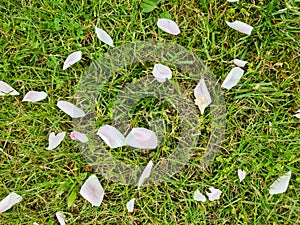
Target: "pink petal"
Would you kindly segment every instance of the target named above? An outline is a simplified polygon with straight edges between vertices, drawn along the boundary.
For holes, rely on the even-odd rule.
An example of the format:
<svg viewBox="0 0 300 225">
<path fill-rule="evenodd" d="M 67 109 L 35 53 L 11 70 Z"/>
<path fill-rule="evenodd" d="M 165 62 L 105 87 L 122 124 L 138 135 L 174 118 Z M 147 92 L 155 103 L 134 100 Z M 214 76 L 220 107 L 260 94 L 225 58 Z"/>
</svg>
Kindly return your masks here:
<svg viewBox="0 0 300 225">
<path fill-rule="evenodd" d="M 19 94 L 16 90 L 6 83 L 2 81 L 0 81 L 0 96 L 11 95 L 19 95 Z"/>
<path fill-rule="evenodd" d="M 64 132 L 58 133 L 56 136 L 54 132 L 51 132 L 48 139 L 49 143 L 49 146 L 45 149 L 50 150 L 52 150 L 58 146 L 60 144 L 64 138 L 66 134 L 66 132 Z"/>
<path fill-rule="evenodd" d="M 95 176 L 97 175 L 91 175 L 85 182 L 82 186 L 80 190 L 80 193 L 83 197 L 84 198 L 92 204 L 92 206 L 100 206 L 104 196 L 104 190 L 97 177 Z"/>
<path fill-rule="evenodd" d="M 127 201 L 126 207 L 128 211 L 129 212 L 133 212 L 134 208 L 134 204 L 135 198 L 132 198 L 128 203 Z"/>
<path fill-rule="evenodd" d="M 114 127 L 109 125 L 105 125 L 101 127 L 100 127 L 97 133 L 110 148 L 115 148 L 124 146 L 125 137 Z"/>
<path fill-rule="evenodd" d="M 169 19 L 163 18 L 159 18 L 157 22 L 157 26 L 162 30 L 170 34 L 174 35 L 178 35 L 180 32 L 180 30 L 177 24 L 173 21 Z"/>
<path fill-rule="evenodd" d="M 156 135 L 154 132 L 145 128 L 133 128 L 130 132 L 126 137 L 125 140 L 125 144 L 130 146 L 133 147 L 143 149 L 154 149 L 156 148 L 158 143 Z"/>
<path fill-rule="evenodd" d="M 65 217 L 64 213 L 59 211 L 59 212 L 56 213 L 56 216 L 60 225 L 65 225 Z"/>
<path fill-rule="evenodd" d="M 73 140 L 77 140 L 83 143 L 86 143 L 88 140 L 87 136 L 84 134 L 77 131 L 72 131 L 70 135 L 70 136 Z"/>
<path fill-rule="evenodd" d="M 73 118 L 77 118 L 84 117 L 85 115 L 85 113 L 79 108 L 73 104 L 66 101 L 58 101 L 57 104 L 58 107 L 64 112 Z"/>
<path fill-rule="evenodd" d="M 74 52 L 68 56 L 64 63 L 63 68 L 64 71 L 66 69 L 77 62 L 81 60 L 82 54 L 82 52 L 81 51 L 77 51 L 75 52 Z"/>
<path fill-rule="evenodd" d="M 210 201 L 218 200 L 220 197 L 222 193 L 223 192 L 218 189 L 213 188 L 215 187 L 211 187 L 209 188 L 210 192 L 211 193 L 207 192 L 206 193 Z"/>
<path fill-rule="evenodd" d="M 172 77 L 172 72 L 169 67 L 161 64 L 156 64 L 155 63 L 154 68 L 152 72 L 155 77 L 156 78 L 158 82 L 165 82 L 166 79 L 171 79 Z"/>
<path fill-rule="evenodd" d="M 246 176 L 246 172 L 240 169 L 238 169 L 238 176 L 241 183 L 245 178 Z"/>
<path fill-rule="evenodd" d="M 229 90 L 237 84 L 241 78 L 244 73 L 244 70 L 240 69 L 242 68 L 236 67 L 232 69 L 227 76 L 221 86 L 222 87 L 227 89 L 228 90 Z"/>
<path fill-rule="evenodd" d="M 35 102 L 43 100 L 47 97 L 47 94 L 43 91 L 40 92 L 36 91 L 29 91 L 24 97 L 22 101 L 29 102 Z"/>
<path fill-rule="evenodd" d="M 230 27 L 240 32 L 245 34 L 250 35 L 253 29 L 253 27 L 247 24 L 240 21 L 235 21 L 231 23 L 231 22 L 226 21 L 226 24 Z"/>
<path fill-rule="evenodd" d="M 145 179 L 146 179 L 150 176 L 153 165 L 153 161 L 152 163 L 151 159 L 143 171 L 139 179 L 138 184 L 138 188 L 136 189 L 140 189 L 141 185 L 143 184 Z"/>
<path fill-rule="evenodd" d="M 0 213 L 4 212 L 8 210 L 14 205 L 18 203 L 22 200 L 22 197 L 14 192 L 11 193 L 3 199 L 0 203 Z"/>
<path fill-rule="evenodd" d="M 96 27 L 95 30 L 96 33 L 98 38 L 103 42 L 106 44 L 107 44 L 112 47 L 114 47 L 112 38 L 111 37 L 107 32 L 102 29 Z"/>
<path fill-rule="evenodd" d="M 212 101 L 208 90 L 206 85 L 204 79 L 201 79 L 194 90 L 195 102 L 195 103 L 199 108 L 201 112 L 201 114 L 203 114 L 206 107 L 211 104 Z"/>
</svg>

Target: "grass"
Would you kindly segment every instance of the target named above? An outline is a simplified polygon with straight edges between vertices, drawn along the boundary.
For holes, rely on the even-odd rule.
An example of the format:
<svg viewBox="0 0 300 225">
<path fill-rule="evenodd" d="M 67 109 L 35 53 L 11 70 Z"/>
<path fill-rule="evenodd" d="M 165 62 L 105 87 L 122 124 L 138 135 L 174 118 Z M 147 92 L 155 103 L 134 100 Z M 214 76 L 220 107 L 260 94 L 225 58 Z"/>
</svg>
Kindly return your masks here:
<svg viewBox="0 0 300 225">
<path fill-rule="evenodd" d="M 206 1 L 161 1 L 158 8 L 150 13 L 142 13 L 139 1 L 87 1 L 48 0 L 14 1 L 3 0 L 0 4 L 0 48 L 1 54 L 0 69 L 1 79 L 15 88 L 22 95 L 15 97 L 0 97 L 0 147 L 4 148 L 0 155 L 0 200 L 13 191 L 23 196 L 23 201 L 0 215 L 0 224 L 57 224 L 55 213 L 62 210 L 66 215 L 68 224 L 295 224 L 300 223 L 299 188 L 300 182 L 299 171 L 299 119 L 292 116 L 300 107 L 300 33 L 299 24 L 300 9 L 298 0 L 242 1 L 238 4 L 212 0 Z M 94 32 L 95 25 L 104 29 L 113 37 L 116 47 L 131 41 L 154 39 L 173 42 L 195 52 L 209 67 L 221 83 L 233 66 L 230 61 L 234 58 L 240 58 L 248 61 L 245 74 L 237 86 L 229 91 L 224 91 L 227 111 L 227 121 L 226 138 L 221 151 L 211 166 L 203 172 L 200 167 L 202 145 L 185 168 L 167 181 L 160 184 L 144 186 L 139 192 L 132 186 L 124 186 L 105 179 L 101 174 L 97 174 L 105 190 L 105 197 L 100 207 L 93 207 L 79 195 L 79 190 L 85 179 L 94 172 L 87 164 L 76 143 L 67 137 L 59 147 L 52 151 L 46 150 L 49 132 L 72 131 L 72 120 L 55 106 L 58 100 L 72 100 L 81 77 L 92 61 L 110 49 L 98 40 Z M 167 12 L 179 25 L 182 34 L 176 36 L 168 35 L 157 28 L 156 19 Z M 287 193 L 270 196 L 268 190 L 271 183 L 289 169 L 293 172 Z M 197 187 L 203 194 L 210 185 L 222 190 L 223 194 L 219 201 L 201 203 L 195 202 L 192 197 Z M 253 35 L 247 36 L 226 27 L 225 21 L 241 20 L 254 26 Z M 22 97 L 28 90 L 42 90 L 48 92 L 48 99 L 38 103 L 21 103 Z M 83 51 L 83 59 L 67 70 L 62 70 L 63 61 L 72 51 Z M 116 156 L 130 162 L 139 157 L 143 159 L 141 163 L 145 166 L 150 157 L 146 154 L 142 155 L 113 151 Z M 110 116 L 109 99 L 104 108 L 98 107 L 99 126 L 109 122 Z M 209 116 L 208 111 L 203 119 L 203 143 L 209 139 L 209 130 L 206 126 Z M 133 214 L 126 212 L 125 204 L 133 197 L 137 198 Z M 247 177 L 241 184 L 238 180 L 237 171 L 240 167 L 247 171 Z M 172 131 L 177 116 L 164 114 L 164 118 L 169 119 Z M 132 123 L 139 123 L 139 116 L 134 116 Z M 126 75 L 131 73 L 125 71 L 121 81 L 126 81 Z M 146 100 L 145 109 L 151 109 Z"/>
</svg>

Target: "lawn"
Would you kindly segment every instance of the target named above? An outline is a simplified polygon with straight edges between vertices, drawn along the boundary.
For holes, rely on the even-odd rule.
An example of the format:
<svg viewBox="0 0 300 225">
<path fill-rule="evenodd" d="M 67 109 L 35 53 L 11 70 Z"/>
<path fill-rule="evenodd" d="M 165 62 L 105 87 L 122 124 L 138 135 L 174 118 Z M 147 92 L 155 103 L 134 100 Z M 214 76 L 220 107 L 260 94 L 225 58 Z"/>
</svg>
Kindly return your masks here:
<svg viewBox="0 0 300 225">
<path fill-rule="evenodd" d="M 1 0 L 0 5 L 0 78 L 18 91 L 21 95 L 0 97 L 0 150 L 0 200 L 13 191 L 24 197 L 22 201 L 0 215 L 0 224 L 58 224 L 55 213 L 63 210 L 68 224 L 300 224 L 299 188 L 300 184 L 300 120 L 293 116 L 300 106 L 300 2 L 296 0 L 245 1 L 241 0 L 238 4 L 214 0 L 182 0 L 160 1 L 156 9 L 148 13 L 142 11 L 141 1 L 123 0 L 74 1 L 64 0 Z M 122 185 L 107 179 L 88 164 L 80 149 L 80 145 L 68 136 L 73 129 L 72 119 L 57 108 L 56 103 L 60 100 L 72 102 L 81 79 L 92 62 L 102 56 L 112 48 L 99 40 L 95 33 L 95 25 L 110 33 L 116 47 L 132 42 L 151 40 L 175 43 L 193 52 L 204 61 L 215 76 L 219 86 L 233 67 L 232 58 L 248 60 L 243 77 L 235 87 L 228 91 L 223 89 L 226 111 L 226 133 L 219 153 L 207 169 L 202 167 L 202 154 L 209 140 L 211 131 L 210 122 L 212 115 L 208 107 L 203 115 L 199 114 L 194 115 L 200 123 L 200 142 L 188 163 L 176 174 L 163 182 L 144 186 L 138 191 L 134 185 Z M 151 64 L 136 64 L 119 71 L 115 80 L 102 90 L 102 94 L 96 107 L 97 116 L 96 127 L 110 123 L 112 103 L 119 88 L 127 82 L 131 82 L 151 72 Z M 143 111 L 133 110 L 130 123 L 134 126 L 146 126 L 149 118 L 165 118 L 169 133 L 178 133 L 177 125 L 178 121 L 175 110 L 168 104 L 158 104 L 154 99 L 147 99 L 136 106 Z M 115 149 L 111 152 L 116 158 L 135 165 L 146 166 L 150 159 L 156 161 L 172 152 L 173 141 L 168 139 L 158 149 L 143 153 L 124 148 Z M 105 195 L 100 207 L 94 207 L 78 193 L 82 185 L 91 174 L 96 174 L 105 190 Z M 288 171 L 293 171 L 289 186 L 285 194 L 269 195 L 269 187 L 277 178 Z M 211 186 L 220 189 L 222 193 L 221 198 L 215 201 L 198 202 L 193 199 L 193 193 L 198 188 L 202 194 Z M 170 18 L 178 24 L 181 33 L 175 36 L 165 33 L 157 27 L 156 22 L 161 17 Z M 254 27 L 251 35 L 245 35 L 228 27 L 224 21 L 240 20 Z M 49 133 L 63 131 L 68 132 L 61 145 L 53 150 L 47 150 Z M 23 96 L 30 90 L 47 92 L 48 96 L 45 100 L 35 103 L 22 102 Z M 82 60 L 64 71 L 63 64 L 68 55 L 78 50 L 82 51 Z M 134 213 L 128 213 L 126 203 L 132 198 L 136 198 Z M 241 168 L 248 174 L 241 183 L 236 172 Z M 178 72 L 174 67 L 175 79 Z"/>
</svg>

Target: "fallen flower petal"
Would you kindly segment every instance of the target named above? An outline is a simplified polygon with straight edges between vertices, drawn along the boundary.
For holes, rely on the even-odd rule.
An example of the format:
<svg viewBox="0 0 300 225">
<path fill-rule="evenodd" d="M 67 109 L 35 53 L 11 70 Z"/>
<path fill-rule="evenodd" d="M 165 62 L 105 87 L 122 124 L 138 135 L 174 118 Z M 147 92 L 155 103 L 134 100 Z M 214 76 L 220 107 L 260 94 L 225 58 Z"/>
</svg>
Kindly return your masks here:
<svg viewBox="0 0 300 225">
<path fill-rule="evenodd" d="M 58 101 L 57 104 L 58 108 L 59 108 L 64 112 L 73 118 L 77 118 L 84 117 L 85 115 L 85 113 L 79 108 L 73 104 L 66 101 Z"/>
<path fill-rule="evenodd" d="M 81 51 L 77 51 L 75 52 L 74 52 L 68 56 L 64 63 L 63 68 L 64 71 L 66 69 L 77 62 L 81 60 L 82 54 L 82 52 Z"/>
<path fill-rule="evenodd" d="M 296 113 L 296 114 L 293 115 L 297 118 L 300 118 L 300 111 L 299 109 Z"/>
<path fill-rule="evenodd" d="M 41 92 L 35 91 L 29 91 L 24 97 L 22 101 L 25 102 L 35 102 L 39 101 L 44 100 L 47 96 L 46 92 L 42 91 Z"/>
<path fill-rule="evenodd" d="M 201 193 L 200 192 L 198 189 L 194 192 L 193 198 L 194 200 L 204 202 L 206 201 L 206 197 Z"/>
<path fill-rule="evenodd" d="M 154 149 L 156 148 L 158 143 L 156 135 L 154 132 L 148 129 L 144 128 L 133 128 L 127 136 L 126 135 L 125 141 L 124 143 L 132 147 L 143 149 Z"/>
<path fill-rule="evenodd" d="M 226 0 L 229 2 L 238 2 L 240 0 Z"/>
<path fill-rule="evenodd" d="M 80 190 L 80 193 L 83 197 L 84 198 L 92 204 L 92 206 L 100 206 L 104 196 L 104 190 L 100 182 L 96 176 L 97 175 L 91 175 L 85 182 L 82 186 Z"/>
<path fill-rule="evenodd" d="M 241 183 L 245 178 L 246 176 L 246 172 L 240 169 L 238 169 L 238 176 Z"/>
<path fill-rule="evenodd" d="M 19 95 L 19 94 L 16 90 L 6 83 L 2 81 L 0 81 L 0 96 L 11 95 Z"/>
<path fill-rule="evenodd" d="M 112 38 L 111 37 L 107 32 L 102 29 L 96 27 L 95 30 L 96 33 L 98 38 L 103 42 L 106 44 L 107 44 L 112 47 L 114 47 Z"/>
<path fill-rule="evenodd" d="M 126 207 L 128 211 L 129 212 L 133 212 L 134 208 L 134 204 L 135 198 L 132 198 L 128 203 L 127 201 Z"/>
<path fill-rule="evenodd" d="M 277 179 L 270 187 L 269 193 L 272 194 L 278 194 L 286 192 L 287 188 L 288 188 L 289 182 L 291 175 L 291 171 L 288 171 L 287 173 Z"/>
<path fill-rule="evenodd" d="M 76 131 L 72 131 L 70 135 L 70 136 L 73 140 L 77 140 L 83 143 L 86 143 L 88 140 L 87 136 L 84 134 L 80 132 Z"/>
<path fill-rule="evenodd" d="M 58 133 L 56 136 L 54 132 L 51 132 L 48 139 L 49 143 L 49 146 L 45 149 L 50 150 L 52 150 L 56 148 L 62 141 L 64 138 L 66 134 L 66 132 L 64 132 Z"/>
<path fill-rule="evenodd" d="M 110 148 L 115 148 L 124 146 L 125 137 L 121 134 L 119 130 L 118 130 L 114 127 L 109 125 L 105 125 L 101 127 L 100 127 L 97 133 Z"/>
<path fill-rule="evenodd" d="M 205 109 L 212 101 L 206 85 L 204 79 L 201 79 L 194 90 L 195 102 L 195 104 L 199 107 L 201 114 L 203 114 Z"/>
<path fill-rule="evenodd" d="M 253 27 L 243 22 L 239 21 L 235 21 L 231 23 L 231 22 L 226 21 L 226 24 L 230 27 L 240 32 L 245 34 L 250 35 L 253 29 Z"/>
<path fill-rule="evenodd" d="M 60 224 L 61 225 L 65 225 L 65 217 L 64 213 L 59 211 L 60 212 L 56 212 L 56 216 L 58 221 Z"/>
<path fill-rule="evenodd" d="M 236 66 L 243 67 L 249 62 L 238 59 L 234 59 L 233 62 Z"/>
<path fill-rule="evenodd" d="M 14 205 L 18 203 L 22 200 L 22 197 L 14 192 L 11 193 L 3 199 L 0 203 L 0 213 L 4 212 L 8 210 Z"/>
<path fill-rule="evenodd" d="M 153 165 L 153 161 L 152 163 L 151 159 L 143 171 L 139 179 L 138 184 L 138 188 L 136 189 L 140 189 L 141 185 L 143 184 L 145 179 L 146 179 L 150 176 Z"/>
<path fill-rule="evenodd" d="M 220 197 L 222 193 L 223 192 L 218 189 L 213 188 L 215 187 L 209 187 L 209 189 L 211 193 L 207 192 L 206 193 L 210 201 L 218 200 Z"/>
<path fill-rule="evenodd" d="M 229 90 L 237 84 L 241 78 L 244 73 L 244 70 L 240 69 L 242 68 L 236 67 L 232 69 L 227 76 L 224 81 L 222 85 L 220 86 L 227 89 L 228 90 Z"/>
<path fill-rule="evenodd" d="M 154 76 L 158 82 L 165 82 L 167 78 L 168 79 L 171 79 L 172 77 L 172 73 L 171 69 L 167 66 L 160 64 L 156 64 L 155 63 L 154 68 L 152 72 Z"/>
<path fill-rule="evenodd" d="M 178 35 L 180 32 L 180 30 L 177 24 L 173 21 L 169 19 L 163 18 L 159 18 L 157 22 L 157 26 L 162 30 L 170 34 L 174 35 Z"/>
</svg>

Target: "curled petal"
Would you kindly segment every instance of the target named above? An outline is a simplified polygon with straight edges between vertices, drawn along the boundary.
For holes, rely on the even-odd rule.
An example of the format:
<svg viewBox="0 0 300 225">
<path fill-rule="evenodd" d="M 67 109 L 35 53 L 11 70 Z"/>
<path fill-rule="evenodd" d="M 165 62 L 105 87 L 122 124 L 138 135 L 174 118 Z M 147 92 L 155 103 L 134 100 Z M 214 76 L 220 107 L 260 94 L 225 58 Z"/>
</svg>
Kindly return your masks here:
<svg viewBox="0 0 300 225">
<path fill-rule="evenodd" d="M 291 175 L 291 171 L 288 171 L 287 173 L 280 177 L 270 186 L 269 193 L 272 194 L 278 194 L 286 192 L 287 188 L 288 188 L 289 182 Z"/>
<path fill-rule="evenodd" d="M 73 104 L 66 101 L 58 101 L 57 104 L 58 108 L 59 108 L 64 112 L 73 118 L 77 118 L 84 117 L 85 115 L 85 113 L 79 108 Z"/>
<path fill-rule="evenodd" d="M 236 66 L 243 67 L 249 62 L 237 59 L 234 59 L 233 62 Z"/>
<path fill-rule="evenodd" d="M 72 53 L 67 57 L 67 58 L 64 63 L 63 68 L 64 71 L 66 69 L 77 62 L 81 60 L 82 54 L 82 52 L 81 51 L 77 51 Z"/>
<path fill-rule="evenodd" d="M 231 23 L 231 22 L 226 21 L 226 24 L 230 27 L 240 32 L 245 34 L 250 35 L 253 29 L 253 27 L 243 22 L 239 21 L 235 21 Z"/>
<path fill-rule="evenodd" d="M 246 172 L 240 169 L 238 169 L 238 176 L 241 183 L 245 178 L 246 176 Z"/>
<path fill-rule="evenodd" d="M 213 188 L 215 187 L 209 187 L 210 192 L 211 193 L 207 192 L 206 193 L 210 201 L 218 200 L 220 197 L 222 193 L 223 192 L 218 189 Z"/>
<path fill-rule="evenodd" d="M 14 205 L 18 203 L 22 200 L 22 197 L 14 192 L 11 193 L 3 199 L 0 203 L 0 213 L 4 212 L 8 210 Z"/>
<path fill-rule="evenodd" d="M 107 32 L 102 29 L 96 27 L 95 30 L 96 33 L 98 38 L 103 42 L 106 44 L 107 44 L 112 47 L 114 47 L 112 38 L 111 37 Z"/>
<path fill-rule="evenodd" d="M 0 96 L 11 95 L 19 95 L 19 94 L 16 90 L 6 83 L 2 81 L 0 81 Z"/>
<path fill-rule="evenodd" d="M 158 143 L 156 135 L 154 132 L 148 129 L 144 128 L 133 128 L 130 132 L 126 137 L 125 140 L 125 144 L 130 146 L 133 147 L 143 149 L 154 149 L 156 148 Z"/>
<path fill-rule="evenodd" d="M 194 192 L 193 198 L 195 199 L 193 200 L 204 202 L 206 201 L 206 197 L 201 193 L 200 192 L 198 189 Z"/>
<path fill-rule="evenodd" d="M 143 171 L 139 179 L 138 184 L 138 188 L 136 189 L 140 189 L 141 185 L 143 184 L 145 179 L 146 179 L 150 176 L 153 165 L 153 161 L 152 163 L 151 159 Z"/>
<path fill-rule="evenodd" d="M 134 204 L 135 198 L 132 198 L 128 203 L 127 201 L 126 207 L 128 211 L 129 212 L 133 212 L 134 208 Z"/>
<path fill-rule="evenodd" d="M 221 86 L 222 87 L 227 89 L 228 90 L 235 86 L 239 81 L 244 73 L 244 70 L 240 69 L 242 68 L 236 67 L 232 69 L 227 76 Z"/>
<path fill-rule="evenodd" d="M 60 224 L 61 225 L 65 225 L 65 216 L 63 212 L 60 211 L 56 213 L 56 217 L 58 221 Z"/>
<path fill-rule="evenodd" d="M 173 21 L 169 19 L 163 18 L 159 18 L 157 22 L 157 26 L 162 30 L 170 34 L 174 35 L 178 35 L 180 32 L 180 30 L 177 24 Z"/>
<path fill-rule="evenodd" d="M 155 63 L 154 68 L 152 72 L 154 76 L 158 82 L 165 82 L 166 79 L 171 79 L 172 77 L 172 73 L 171 69 L 167 66 L 160 64 L 156 64 Z"/>
<path fill-rule="evenodd" d="M 104 196 L 104 190 L 100 182 L 96 176 L 97 175 L 91 175 L 85 182 L 82 186 L 80 190 L 80 193 L 83 197 L 84 198 L 92 204 L 92 206 L 100 206 Z"/>
<path fill-rule="evenodd" d="M 121 134 L 119 130 L 118 130 L 114 127 L 109 125 L 105 125 L 101 127 L 100 127 L 97 133 L 110 148 L 115 148 L 124 146 L 125 137 Z"/>
<path fill-rule="evenodd" d="M 204 79 L 201 79 L 194 90 L 195 102 L 195 103 L 199 108 L 201 112 L 201 114 L 203 114 L 205 109 L 212 101 L 206 85 Z"/>
<path fill-rule="evenodd" d="M 73 140 L 77 140 L 83 143 L 86 143 L 88 140 L 87 136 L 84 134 L 80 132 L 76 131 L 72 131 L 70 135 L 70 136 Z"/>
<path fill-rule="evenodd" d="M 64 138 L 66 134 L 66 132 L 64 132 L 58 133 L 56 136 L 54 132 L 51 132 L 48 139 L 49 143 L 49 146 L 45 149 L 50 150 L 52 150 L 56 148 L 62 141 Z"/>
<path fill-rule="evenodd" d="M 35 102 L 39 101 L 44 100 L 47 96 L 46 92 L 42 91 L 41 92 L 35 91 L 29 91 L 24 97 L 22 101 L 29 102 Z"/>
</svg>

